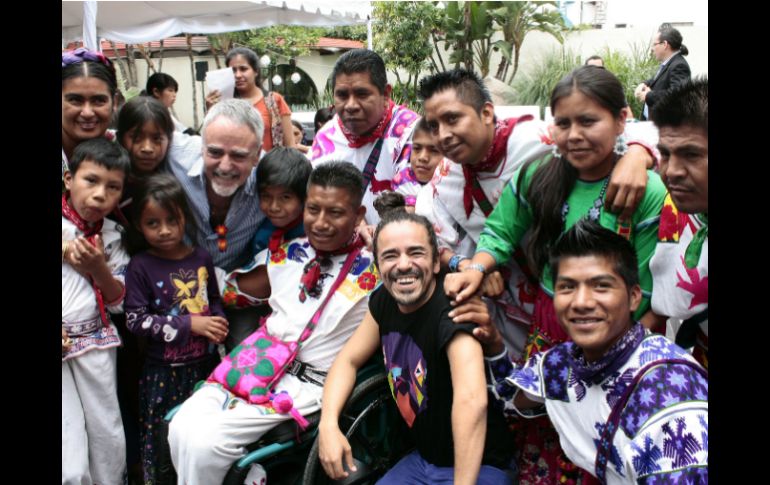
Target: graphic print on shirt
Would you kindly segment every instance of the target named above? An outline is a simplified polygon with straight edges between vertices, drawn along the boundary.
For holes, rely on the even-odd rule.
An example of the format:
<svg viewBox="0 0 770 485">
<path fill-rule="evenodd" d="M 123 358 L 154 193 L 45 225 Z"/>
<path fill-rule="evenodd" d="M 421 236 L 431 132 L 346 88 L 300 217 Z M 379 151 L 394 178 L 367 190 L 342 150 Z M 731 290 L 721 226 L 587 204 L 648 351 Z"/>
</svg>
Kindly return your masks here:
<svg viewBox="0 0 770 485">
<path fill-rule="evenodd" d="M 177 290 L 174 300 L 175 308 L 186 310 L 186 312 L 192 315 L 199 315 L 208 312 L 209 308 L 207 290 L 208 270 L 202 266 L 197 269 L 197 280 L 195 273 L 191 270 L 180 269 L 178 273 L 171 273 L 170 278 L 172 283 Z"/>
<path fill-rule="evenodd" d="M 421 350 L 410 336 L 394 332 L 382 336 L 382 342 L 385 365 L 388 375 L 388 380 L 391 392 L 402 416 L 411 429 L 418 414 L 427 408 L 427 392 L 426 379 L 428 370 Z"/>
</svg>

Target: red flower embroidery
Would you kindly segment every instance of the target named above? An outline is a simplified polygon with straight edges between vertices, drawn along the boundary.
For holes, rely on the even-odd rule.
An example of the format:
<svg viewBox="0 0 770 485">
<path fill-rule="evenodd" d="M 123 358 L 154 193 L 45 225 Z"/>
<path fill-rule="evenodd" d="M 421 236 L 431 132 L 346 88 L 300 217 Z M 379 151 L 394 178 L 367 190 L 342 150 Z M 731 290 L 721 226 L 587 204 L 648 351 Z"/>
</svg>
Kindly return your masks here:
<svg viewBox="0 0 770 485">
<path fill-rule="evenodd" d="M 271 262 L 275 263 L 279 263 L 286 259 L 287 254 L 285 250 L 281 247 L 279 249 L 274 252 L 272 252 L 270 258 Z"/>
<path fill-rule="evenodd" d="M 232 307 L 236 304 L 237 295 L 233 286 L 227 285 L 224 291 L 222 296 L 223 304 L 228 307 Z"/>
<path fill-rule="evenodd" d="M 360 288 L 367 291 L 373 290 L 377 283 L 377 277 L 373 273 L 369 272 L 365 272 L 359 276 L 357 282 Z"/>
<path fill-rule="evenodd" d="M 678 241 L 679 237 L 679 231 L 678 214 L 673 204 L 665 203 L 662 209 L 659 226 L 658 240 L 666 242 L 669 241 Z"/>
</svg>

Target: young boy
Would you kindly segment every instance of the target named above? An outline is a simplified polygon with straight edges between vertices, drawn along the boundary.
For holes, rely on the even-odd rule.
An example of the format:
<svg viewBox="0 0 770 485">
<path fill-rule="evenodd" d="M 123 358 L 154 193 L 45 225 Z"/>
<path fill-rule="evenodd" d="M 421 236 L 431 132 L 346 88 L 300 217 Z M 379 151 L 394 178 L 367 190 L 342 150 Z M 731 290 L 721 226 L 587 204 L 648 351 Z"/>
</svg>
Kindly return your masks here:
<svg viewBox="0 0 770 485">
<path fill-rule="evenodd" d="M 408 166 L 397 173 L 392 182 L 393 190 L 405 196 L 407 211 L 412 212 L 417 202 L 418 195 L 426 184 L 432 179 L 436 167 L 443 158 L 434 141 L 423 117 L 416 124 L 414 129 Z M 427 200 L 430 204 L 432 192 Z"/>
<path fill-rule="evenodd" d="M 257 181 L 260 209 L 267 217 L 259 227 L 251 243 L 252 253 L 256 255 L 266 248 L 270 248 L 273 253 L 277 251 L 283 243 L 305 235 L 302 215 L 306 196 L 308 179 L 312 170 L 310 162 L 297 150 L 284 147 L 275 147 L 257 165 Z M 223 300 L 226 306 L 238 308 L 260 305 L 258 301 L 250 299 L 248 295 L 237 290 L 244 284 L 248 286 L 257 273 L 254 269 L 255 261 L 232 272 L 227 277 L 223 286 Z"/>
<path fill-rule="evenodd" d="M 117 144 L 102 138 L 82 142 L 76 149 L 64 176 L 65 192 L 62 196 L 62 484 L 86 483 L 115 484 L 122 483 L 125 466 L 125 440 L 116 391 L 116 349 L 121 343 L 116 327 L 111 322 L 107 311 L 120 312 L 125 291 L 123 281 L 125 268 L 128 258 L 121 245 L 120 235 L 114 222 L 104 218 L 118 205 L 130 163 L 128 153 Z"/>
</svg>

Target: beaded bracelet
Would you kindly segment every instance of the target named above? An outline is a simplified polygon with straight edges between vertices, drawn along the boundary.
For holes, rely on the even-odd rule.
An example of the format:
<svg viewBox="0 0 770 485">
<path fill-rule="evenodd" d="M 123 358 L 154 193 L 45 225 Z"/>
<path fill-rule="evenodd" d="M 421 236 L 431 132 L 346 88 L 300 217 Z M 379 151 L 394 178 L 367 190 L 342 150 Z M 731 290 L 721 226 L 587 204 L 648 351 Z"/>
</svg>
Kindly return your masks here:
<svg viewBox="0 0 770 485">
<path fill-rule="evenodd" d="M 477 263 L 472 263 L 467 266 L 466 267 L 463 271 L 474 270 L 481 272 L 482 274 L 486 274 L 487 269 L 486 268 L 483 264 Z"/>
<path fill-rule="evenodd" d="M 461 261 L 469 259 L 468 257 L 462 255 L 456 254 L 450 258 L 448 265 L 448 268 L 450 272 L 456 272 L 458 271 L 458 267 Z"/>
</svg>

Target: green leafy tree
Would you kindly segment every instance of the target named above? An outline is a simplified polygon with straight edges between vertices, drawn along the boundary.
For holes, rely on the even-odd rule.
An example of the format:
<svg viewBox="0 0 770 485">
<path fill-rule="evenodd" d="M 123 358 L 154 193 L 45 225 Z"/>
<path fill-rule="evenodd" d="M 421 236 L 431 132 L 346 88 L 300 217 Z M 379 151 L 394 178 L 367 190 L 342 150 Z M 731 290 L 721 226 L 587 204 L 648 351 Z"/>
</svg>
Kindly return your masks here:
<svg viewBox="0 0 770 485">
<path fill-rule="evenodd" d="M 444 22 L 444 32 L 445 50 L 454 49 L 448 60 L 457 67 L 461 65 L 468 70 L 473 70 L 477 67 L 482 77 L 486 77 L 490 70 L 491 55 L 494 45 L 492 38 L 498 30 L 492 10 L 499 7 L 503 2 L 479 2 L 467 1 L 465 2 L 444 2 L 446 18 Z"/>
<path fill-rule="evenodd" d="M 437 64 L 432 58 L 434 46 L 432 36 L 437 24 L 441 22 L 441 13 L 432 2 L 373 2 L 373 15 L 377 20 L 373 25 L 373 38 L 375 50 L 382 56 L 387 69 L 394 73 L 398 83 L 394 88 L 394 98 L 414 99 L 420 73 L 431 65 L 435 68 Z M 404 70 L 409 77 L 404 81 L 401 74 Z"/>
<path fill-rule="evenodd" d="M 500 5 L 492 11 L 492 15 L 501 28 L 504 40 L 495 42 L 494 47 L 498 48 L 503 55 L 495 75 L 496 79 L 505 80 L 510 67 L 514 66 L 507 82 L 512 82 L 518 70 L 521 49 L 527 34 L 533 31 L 547 32 L 563 44 L 562 32 L 567 28 L 561 15 L 556 9 L 556 2 L 528 2 L 493 2 Z"/>
</svg>

